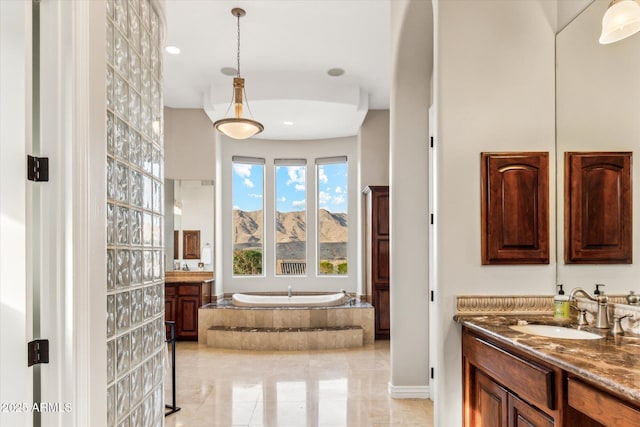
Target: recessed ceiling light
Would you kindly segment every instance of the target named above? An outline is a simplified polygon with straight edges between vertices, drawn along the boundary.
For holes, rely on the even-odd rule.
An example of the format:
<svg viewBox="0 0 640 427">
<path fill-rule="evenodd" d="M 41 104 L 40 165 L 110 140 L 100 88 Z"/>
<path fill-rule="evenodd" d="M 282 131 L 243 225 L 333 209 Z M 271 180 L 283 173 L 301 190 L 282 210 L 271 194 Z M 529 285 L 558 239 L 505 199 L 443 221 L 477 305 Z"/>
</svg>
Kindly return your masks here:
<svg viewBox="0 0 640 427">
<path fill-rule="evenodd" d="M 181 51 L 178 47 L 174 46 L 166 46 L 165 49 L 166 52 L 170 54 L 176 55 L 180 53 Z"/>
<path fill-rule="evenodd" d="M 230 76 L 235 76 L 237 75 L 237 71 L 236 68 L 230 67 L 224 67 L 220 69 L 220 71 L 223 75 Z"/>
<path fill-rule="evenodd" d="M 327 71 L 327 73 L 328 75 L 334 77 L 340 76 L 344 74 L 345 72 L 345 70 L 341 68 L 332 68 Z"/>
<path fill-rule="evenodd" d="M 292 126 L 294 123 L 291 121 L 285 121 L 284 120 L 283 125 L 289 126 Z"/>
</svg>

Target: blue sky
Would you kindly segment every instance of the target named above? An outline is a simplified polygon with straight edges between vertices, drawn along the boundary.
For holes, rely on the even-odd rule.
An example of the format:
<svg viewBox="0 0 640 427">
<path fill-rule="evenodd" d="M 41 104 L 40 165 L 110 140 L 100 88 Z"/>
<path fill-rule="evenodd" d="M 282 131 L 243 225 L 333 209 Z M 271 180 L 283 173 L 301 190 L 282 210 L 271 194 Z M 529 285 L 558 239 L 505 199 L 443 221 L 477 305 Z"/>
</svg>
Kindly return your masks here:
<svg viewBox="0 0 640 427">
<path fill-rule="evenodd" d="M 233 163 L 233 208 L 245 211 L 253 211 L 262 209 L 264 193 L 263 186 L 264 178 L 264 165 Z M 305 199 L 307 186 L 306 181 L 307 166 L 276 166 L 276 209 L 280 212 L 302 211 L 306 209 Z M 347 163 L 318 165 L 318 183 L 319 187 L 318 206 L 335 213 L 347 213 Z"/>
</svg>

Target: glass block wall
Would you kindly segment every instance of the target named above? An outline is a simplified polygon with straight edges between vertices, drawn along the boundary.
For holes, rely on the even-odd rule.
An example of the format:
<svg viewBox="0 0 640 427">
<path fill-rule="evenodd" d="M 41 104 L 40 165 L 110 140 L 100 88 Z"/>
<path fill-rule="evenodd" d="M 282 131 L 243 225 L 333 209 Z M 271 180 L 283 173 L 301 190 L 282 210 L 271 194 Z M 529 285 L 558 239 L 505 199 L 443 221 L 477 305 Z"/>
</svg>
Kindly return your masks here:
<svg viewBox="0 0 640 427">
<path fill-rule="evenodd" d="M 162 68 L 160 50 L 163 28 L 152 0 L 107 0 L 106 44 L 107 90 L 106 120 L 107 128 L 107 302 L 107 426 L 163 426 L 164 404 L 163 382 L 165 349 L 164 334 L 163 163 L 162 112 Z"/>
</svg>

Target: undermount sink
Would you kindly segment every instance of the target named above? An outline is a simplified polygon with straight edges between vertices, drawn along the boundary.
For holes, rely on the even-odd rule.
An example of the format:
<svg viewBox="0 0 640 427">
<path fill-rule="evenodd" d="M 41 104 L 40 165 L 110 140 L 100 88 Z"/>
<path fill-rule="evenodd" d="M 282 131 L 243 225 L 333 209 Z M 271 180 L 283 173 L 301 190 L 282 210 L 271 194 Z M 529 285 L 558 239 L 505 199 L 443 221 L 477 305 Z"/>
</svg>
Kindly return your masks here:
<svg viewBox="0 0 640 427">
<path fill-rule="evenodd" d="M 599 339 L 603 338 L 602 336 L 597 334 L 586 331 L 568 328 L 566 327 L 549 325 L 530 324 L 526 325 L 514 325 L 509 327 L 516 331 L 529 334 L 553 338 L 570 339 L 579 339 L 586 340 Z"/>
</svg>

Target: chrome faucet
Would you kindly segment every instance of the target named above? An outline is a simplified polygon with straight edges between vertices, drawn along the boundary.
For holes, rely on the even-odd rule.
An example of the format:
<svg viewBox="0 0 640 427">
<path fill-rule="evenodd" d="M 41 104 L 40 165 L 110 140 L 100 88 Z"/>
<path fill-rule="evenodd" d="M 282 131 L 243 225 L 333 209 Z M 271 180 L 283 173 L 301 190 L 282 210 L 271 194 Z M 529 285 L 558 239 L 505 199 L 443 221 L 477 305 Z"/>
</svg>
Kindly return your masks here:
<svg viewBox="0 0 640 427">
<path fill-rule="evenodd" d="M 597 309 L 596 322 L 595 327 L 601 329 L 610 329 L 608 318 L 608 296 L 605 296 L 603 293 L 593 296 L 589 294 L 582 288 L 578 287 L 571 290 L 569 297 L 569 301 L 575 301 L 576 294 L 581 294 L 587 298 L 597 303 Z"/>
<path fill-rule="evenodd" d="M 292 289 L 291 285 L 288 285 L 288 297 L 291 298 L 292 296 Z"/>
</svg>

